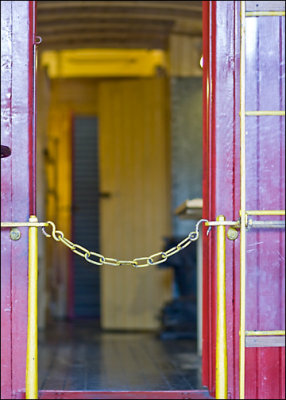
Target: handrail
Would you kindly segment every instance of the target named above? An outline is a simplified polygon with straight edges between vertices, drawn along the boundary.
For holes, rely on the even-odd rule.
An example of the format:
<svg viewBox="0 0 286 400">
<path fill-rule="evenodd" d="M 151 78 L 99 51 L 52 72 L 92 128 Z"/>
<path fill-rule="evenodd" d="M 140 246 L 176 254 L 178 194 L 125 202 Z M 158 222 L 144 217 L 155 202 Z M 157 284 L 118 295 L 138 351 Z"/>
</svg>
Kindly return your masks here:
<svg viewBox="0 0 286 400">
<path fill-rule="evenodd" d="M 29 258 L 28 281 L 28 310 L 27 333 L 27 344 L 26 367 L 26 399 L 38 399 L 38 325 L 37 316 L 38 290 L 37 286 L 38 276 L 38 226 L 29 226 Z M 32 216 L 29 219 L 30 224 L 39 222 L 36 216 Z"/>
<path fill-rule="evenodd" d="M 39 227 L 47 226 L 47 222 L 38 222 L 37 216 L 30 216 L 29 222 L 1 222 L 1 228 L 16 227 L 29 227 L 29 257 L 28 280 L 28 311 L 27 334 L 26 378 L 26 399 L 38 399 L 38 342 L 37 305 L 38 289 L 37 291 L 38 269 L 38 240 L 37 236 Z M 226 323 L 226 295 L 225 272 L 225 226 L 230 226 L 237 225 L 238 221 L 226 221 L 225 217 L 221 215 L 214 221 L 203 220 L 208 227 L 217 226 L 217 328 L 216 351 L 216 398 L 223 399 L 227 399 L 227 346 Z"/>
<path fill-rule="evenodd" d="M 225 216 L 219 215 L 216 220 L 222 224 L 217 226 L 217 314 L 216 343 L 216 399 L 227 399 L 228 386 L 227 373 L 227 342 L 226 319 L 226 295 L 225 272 L 226 267 L 225 264 L 225 224 L 224 226 Z"/>
</svg>

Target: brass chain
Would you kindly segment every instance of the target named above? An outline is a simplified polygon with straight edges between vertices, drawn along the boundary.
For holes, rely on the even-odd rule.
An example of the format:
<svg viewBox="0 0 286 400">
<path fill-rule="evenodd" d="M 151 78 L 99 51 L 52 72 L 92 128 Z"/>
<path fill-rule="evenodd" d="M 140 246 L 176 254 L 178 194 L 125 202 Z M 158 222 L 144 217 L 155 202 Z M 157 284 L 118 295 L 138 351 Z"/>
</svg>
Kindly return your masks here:
<svg viewBox="0 0 286 400">
<path fill-rule="evenodd" d="M 91 251 L 80 245 L 74 243 L 66 238 L 65 237 L 63 231 L 57 230 L 55 224 L 51 221 L 47 221 L 47 224 L 52 228 L 51 233 L 47 233 L 44 227 L 42 227 L 43 234 L 47 237 L 52 237 L 56 242 L 61 242 L 76 254 L 82 257 L 88 262 L 99 266 L 104 265 L 116 266 L 129 265 L 138 268 L 156 265 L 166 261 L 171 256 L 186 248 L 190 243 L 199 239 L 199 227 L 201 223 L 209 221 L 205 219 L 200 219 L 197 223 L 194 231 L 189 233 L 187 237 L 185 238 L 175 246 L 165 252 L 161 251 L 148 257 L 135 258 L 132 260 L 118 260 L 114 258 L 105 257 L 99 253 Z"/>
</svg>

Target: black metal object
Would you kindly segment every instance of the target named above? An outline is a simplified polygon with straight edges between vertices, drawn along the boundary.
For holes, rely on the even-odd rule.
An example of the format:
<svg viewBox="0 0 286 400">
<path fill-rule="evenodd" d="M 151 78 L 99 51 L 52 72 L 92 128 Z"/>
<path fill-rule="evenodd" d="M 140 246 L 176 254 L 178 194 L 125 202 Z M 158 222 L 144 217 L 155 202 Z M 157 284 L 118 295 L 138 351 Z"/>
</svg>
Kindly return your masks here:
<svg viewBox="0 0 286 400">
<path fill-rule="evenodd" d="M 161 268 L 169 267 L 173 268 L 175 281 L 179 292 L 179 296 L 186 297 L 190 297 L 196 298 L 196 288 L 197 284 L 196 279 L 196 261 L 197 263 L 196 241 L 189 246 L 184 249 L 184 251 L 177 253 L 169 258 L 168 260 L 160 265 Z M 171 237 L 165 239 L 165 246 L 164 250 L 177 246 L 175 245 L 184 238 L 178 237 Z"/>
<path fill-rule="evenodd" d="M 193 243 L 181 252 L 170 257 L 167 262 L 161 264 L 159 268 L 171 267 L 174 271 L 174 278 L 177 288 L 179 296 L 164 305 L 161 311 L 160 317 L 161 323 L 161 330 L 160 339 L 197 339 L 197 308 L 196 304 L 197 300 L 196 253 L 196 243 Z M 175 237 L 166 239 L 166 249 L 175 246 L 182 238 Z"/>
<path fill-rule="evenodd" d="M 7 146 L 1 145 L 1 158 L 5 158 L 10 156 L 11 154 L 11 149 Z"/>
</svg>

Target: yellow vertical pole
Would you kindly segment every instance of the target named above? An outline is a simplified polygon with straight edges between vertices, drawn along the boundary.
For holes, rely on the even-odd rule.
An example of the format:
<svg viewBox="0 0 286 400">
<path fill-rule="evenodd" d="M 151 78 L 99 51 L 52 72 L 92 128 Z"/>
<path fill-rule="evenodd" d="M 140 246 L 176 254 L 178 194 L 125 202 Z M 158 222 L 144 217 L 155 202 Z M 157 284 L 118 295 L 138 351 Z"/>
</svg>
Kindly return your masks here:
<svg viewBox="0 0 286 400">
<path fill-rule="evenodd" d="M 225 273 L 225 226 L 221 225 L 218 225 L 217 230 L 217 315 L 216 348 L 216 399 L 227 399 L 227 345 L 226 322 L 226 296 Z M 216 218 L 220 222 L 225 221 L 225 217 L 221 215 Z"/>
<path fill-rule="evenodd" d="M 38 360 L 37 315 L 37 291 L 38 269 L 38 246 L 37 227 L 29 227 L 29 260 L 28 283 L 28 309 L 27 344 L 26 373 L 26 399 L 38 399 Z M 30 216 L 29 222 L 35 223 L 39 221 L 36 216 Z"/>
<path fill-rule="evenodd" d="M 245 280 L 246 258 L 246 191 L 245 150 L 246 146 L 245 141 L 245 62 L 246 58 L 245 27 L 245 1 L 241 1 L 240 14 L 240 175 L 241 197 L 240 214 L 241 218 L 240 239 L 240 325 L 239 364 L 239 391 L 240 399 L 244 399 L 245 393 Z"/>
</svg>

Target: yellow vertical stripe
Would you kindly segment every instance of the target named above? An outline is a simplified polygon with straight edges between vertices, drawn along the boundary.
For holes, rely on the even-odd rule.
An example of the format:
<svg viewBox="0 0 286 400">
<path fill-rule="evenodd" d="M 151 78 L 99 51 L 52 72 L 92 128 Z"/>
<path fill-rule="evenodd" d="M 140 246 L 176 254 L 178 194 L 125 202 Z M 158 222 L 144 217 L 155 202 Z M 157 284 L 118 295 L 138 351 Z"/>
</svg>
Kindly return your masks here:
<svg viewBox="0 0 286 400">
<path fill-rule="evenodd" d="M 28 282 L 28 310 L 27 333 L 27 347 L 26 370 L 26 399 L 38 399 L 38 341 L 37 328 L 38 330 L 37 321 L 37 293 L 38 271 L 38 248 L 37 227 L 29 227 L 29 259 Z M 37 217 L 31 216 L 28 222 L 38 222 Z"/>
<path fill-rule="evenodd" d="M 216 344 L 216 399 L 227 399 L 227 346 L 226 323 L 226 285 L 225 278 L 226 280 L 225 261 L 225 226 L 219 225 L 217 228 L 217 321 Z M 225 216 L 218 216 L 216 221 L 225 221 Z"/>
</svg>

